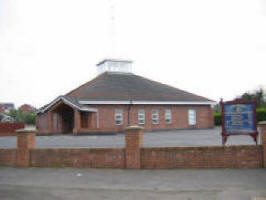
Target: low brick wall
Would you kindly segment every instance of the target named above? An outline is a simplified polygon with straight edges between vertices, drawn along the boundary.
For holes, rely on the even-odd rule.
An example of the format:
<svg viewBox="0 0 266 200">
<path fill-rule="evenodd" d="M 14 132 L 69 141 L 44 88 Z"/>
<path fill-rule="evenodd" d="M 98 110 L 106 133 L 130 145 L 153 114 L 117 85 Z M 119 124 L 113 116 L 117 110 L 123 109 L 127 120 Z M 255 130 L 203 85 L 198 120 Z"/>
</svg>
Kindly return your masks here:
<svg viewBox="0 0 266 200">
<path fill-rule="evenodd" d="M 17 150 L 18 149 L 0 149 L 0 166 L 16 166 Z"/>
<path fill-rule="evenodd" d="M 78 148 L 73 149 L 34 149 L 30 150 L 30 165 L 34 167 L 74 167 L 95 168 L 125 168 L 125 149 L 96 149 Z"/>
<path fill-rule="evenodd" d="M 0 137 L 3 136 L 16 136 L 16 130 L 18 129 L 22 129 L 26 126 L 25 125 L 24 123 L 13 123 L 5 122 L 1 122 L 0 125 Z"/>
<path fill-rule="evenodd" d="M 212 147 L 178 147 L 146 148 L 141 148 L 141 168 L 146 169 L 158 169 L 181 168 L 259 168 L 263 167 L 263 157 L 262 146 L 231 146 L 225 147 L 216 146 Z"/>
<path fill-rule="evenodd" d="M 263 168 L 263 151 L 262 146 L 238 146 L 220 147 L 171 147 L 149 148 L 141 148 L 140 157 L 140 168 L 145 169 L 197 168 Z M 126 168 L 126 160 L 125 149 L 115 149 L 111 148 L 101 149 L 73 148 L 67 149 L 30 149 L 30 166 L 35 167 L 62 167 L 107 168 Z M 0 166 L 16 166 L 17 153 L 17 149 L 0 149 Z"/>
<path fill-rule="evenodd" d="M 145 169 L 160 169 L 183 168 L 259 168 L 266 167 L 266 121 L 261 125 L 262 145 L 221 146 L 191 147 L 174 147 L 142 148 L 143 138 L 143 128 L 134 126 L 130 127 L 125 130 L 125 136 L 126 148 L 108 148 L 90 149 L 86 148 L 48 149 L 35 149 L 35 132 L 29 132 L 29 130 L 20 130 L 17 137 L 17 149 L 0 149 L 0 165 L 8 166 L 31 167 L 73 167 L 96 168 L 112 168 Z"/>
</svg>

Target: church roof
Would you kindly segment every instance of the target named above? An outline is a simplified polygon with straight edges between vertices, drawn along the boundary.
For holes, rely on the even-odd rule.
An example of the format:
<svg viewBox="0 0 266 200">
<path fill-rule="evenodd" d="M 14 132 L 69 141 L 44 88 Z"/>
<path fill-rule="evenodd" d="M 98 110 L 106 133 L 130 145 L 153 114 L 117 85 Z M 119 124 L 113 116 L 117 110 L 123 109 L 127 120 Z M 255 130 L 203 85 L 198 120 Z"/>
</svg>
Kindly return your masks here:
<svg viewBox="0 0 266 200">
<path fill-rule="evenodd" d="M 64 96 L 75 99 L 79 101 L 154 101 L 159 102 L 157 101 L 167 102 L 171 101 L 190 102 L 200 102 L 213 101 L 204 97 L 196 95 L 180 89 L 164 84 L 130 73 L 123 73 L 105 72 L 94 79 L 75 89 Z"/>
<path fill-rule="evenodd" d="M 82 111 L 94 111 L 92 107 L 87 107 L 86 104 L 127 104 L 131 103 L 136 104 L 170 104 L 209 105 L 215 102 L 209 99 L 174 87 L 151 80 L 131 73 L 125 73 L 105 72 L 90 81 L 71 91 L 65 95 L 60 96 L 50 103 L 40 108 L 38 112 L 44 112 L 55 103 L 61 100 L 70 105 Z"/>
</svg>

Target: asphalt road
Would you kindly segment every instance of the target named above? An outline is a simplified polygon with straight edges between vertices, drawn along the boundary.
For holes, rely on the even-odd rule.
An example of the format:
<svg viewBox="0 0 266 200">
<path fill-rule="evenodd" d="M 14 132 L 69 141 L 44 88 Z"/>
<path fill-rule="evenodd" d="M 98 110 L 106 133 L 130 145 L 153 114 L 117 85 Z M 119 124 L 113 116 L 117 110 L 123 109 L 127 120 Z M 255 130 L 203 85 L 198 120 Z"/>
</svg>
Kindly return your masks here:
<svg viewBox="0 0 266 200">
<path fill-rule="evenodd" d="M 186 130 L 168 131 L 160 132 L 144 133 L 143 143 L 145 147 L 158 147 L 163 146 L 167 147 L 182 146 L 222 146 L 221 137 L 221 128 L 217 127 L 214 129 L 200 130 Z M 88 148 L 121 147 L 125 147 L 125 142 L 124 135 L 120 134 L 119 135 L 89 136 L 36 136 L 36 144 L 37 148 L 49 148 L 84 147 Z M 231 136 L 228 140 L 227 145 L 253 145 L 255 144 L 252 138 L 248 136 Z M 16 148 L 16 137 L 0 137 L 0 148 Z"/>
<path fill-rule="evenodd" d="M 22 168 L 0 167 L 0 200 L 73 200 L 71 199 L 79 200 L 87 199 L 100 200 L 106 199 L 113 200 L 136 200 L 134 199 L 157 200 L 161 199 L 168 200 L 195 200 L 209 200 L 250 200 L 256 197 L 266 197 L 266 169 L 231 169 L 185 170 L 123 170 L 101 169 L 47 168 Z"/>
</svg>

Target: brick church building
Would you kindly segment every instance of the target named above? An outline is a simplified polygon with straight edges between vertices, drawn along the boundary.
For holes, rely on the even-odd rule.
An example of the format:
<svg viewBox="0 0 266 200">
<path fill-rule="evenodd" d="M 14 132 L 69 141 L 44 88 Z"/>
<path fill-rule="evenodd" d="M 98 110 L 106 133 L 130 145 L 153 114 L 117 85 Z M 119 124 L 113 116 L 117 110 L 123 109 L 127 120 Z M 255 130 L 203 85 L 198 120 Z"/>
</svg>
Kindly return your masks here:
<svg viewBox="0 0 266 200">
<path fill-rule="evenodd" d="M 79 134 L 86 133 L 121 132 L 126 127 L 130 125 L 136 125 L 143 126 L 145 131 L 181 129 L 202 128 L 210 128 L 214 126 L 212 106 L 215 102 L 206 98 L 175 88 L 131 73 L 131 68 L 132 62 L 123 60 L 104 60 L 97 65 L 99 76 L 64 95 L 58 97 L 48 104 L 39 109 L 37 116 L 37 129 L 39 133 L 68 133 Z"/>
</svg>

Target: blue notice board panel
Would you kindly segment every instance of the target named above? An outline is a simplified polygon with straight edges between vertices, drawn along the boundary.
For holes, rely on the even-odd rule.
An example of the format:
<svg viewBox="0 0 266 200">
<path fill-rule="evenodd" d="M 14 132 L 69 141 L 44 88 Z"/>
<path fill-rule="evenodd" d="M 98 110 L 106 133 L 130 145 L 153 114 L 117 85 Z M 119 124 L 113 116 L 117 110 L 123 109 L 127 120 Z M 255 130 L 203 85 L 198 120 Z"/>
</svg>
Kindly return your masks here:
<svg viewBox="0 0 266 200">
<path fill-rule="evenodd" d="M 247 134 L 256 132 L 256 124 L 254 120 L 254 104 L 224 104 L 224 122 L 225 134 L 231 134 L 229 133 L 238 134 Z"/>
</svg>

